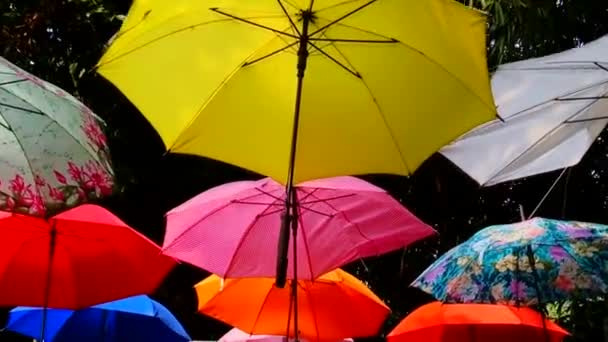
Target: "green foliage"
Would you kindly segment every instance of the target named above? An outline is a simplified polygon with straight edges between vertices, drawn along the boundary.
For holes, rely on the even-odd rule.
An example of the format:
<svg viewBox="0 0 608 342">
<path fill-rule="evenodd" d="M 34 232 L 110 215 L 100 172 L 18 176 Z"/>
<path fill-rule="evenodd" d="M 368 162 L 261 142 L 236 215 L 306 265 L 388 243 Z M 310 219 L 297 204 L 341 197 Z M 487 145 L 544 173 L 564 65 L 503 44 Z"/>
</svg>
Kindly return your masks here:
<svg viewBox="0 0 608 342">
<path fill-rule="evenodd" d="M 98 60 L 105 43 L 120 26 L 122 16 L 126 8 L 120 1 L 72 0 L 43 0 L 39 1 L 27 0 L 11 1 L 1 0 L 0 5 L 0 12 L 2 16 L 2 22 L 0 34 L 0 50 L 3 56 L 40 77 L 51 80 L 64 89 L 78 96 L 78 82 L 82 77 Z"/>
</svg>

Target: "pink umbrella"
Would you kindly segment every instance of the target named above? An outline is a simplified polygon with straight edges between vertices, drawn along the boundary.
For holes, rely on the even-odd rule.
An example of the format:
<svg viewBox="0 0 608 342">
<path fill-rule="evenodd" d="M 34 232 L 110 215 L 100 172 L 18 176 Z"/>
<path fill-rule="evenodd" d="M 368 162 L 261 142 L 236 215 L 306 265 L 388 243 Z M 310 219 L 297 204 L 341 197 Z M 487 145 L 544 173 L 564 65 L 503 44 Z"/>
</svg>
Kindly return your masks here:
<svg viewBox="0 0 608 342">
<path fill-rule="evenodd" d="M 258 181 L 243 181 L 224 184 L 200 194 L 167 213 L 167 226 L 163 247 L 166 254 L 226 278 L 259 277 L 274 277 L 276 273 L 277 243 L 279 239 L 281 216 L 285 208 L 285 186 L 267 178 Z M 421 239 L 436 234 L 435 230 L 421 221 L 383 190 L 355 177 L 336 177 L 302 183 L 297 187 L 299 224 L 296 243 L 297 261 L 297 279 L 313 280 L 320 275 L 360 258 L 377 255 L 401 248 Z M 290 259 L 287 275 L 293 280 L 294 261 Z M 289 255 L 293 255 L 293 245 L 289 244 Z"/>
<path fill-rule="evenodd" d="M 295 340 L 291 338 L 289 339 L 283 336 L 269 335 L 251 335 L 247 333 L 236 328 L 233 328 L 219 339 L 218 342 L 284 342 L 286 341 L 291 342 Z M 353 342 L 354 339 L 348 338 L 335 342 Z M 304 339 L 300 339 L 301 342 L 309 342 Z"/>
</svg>

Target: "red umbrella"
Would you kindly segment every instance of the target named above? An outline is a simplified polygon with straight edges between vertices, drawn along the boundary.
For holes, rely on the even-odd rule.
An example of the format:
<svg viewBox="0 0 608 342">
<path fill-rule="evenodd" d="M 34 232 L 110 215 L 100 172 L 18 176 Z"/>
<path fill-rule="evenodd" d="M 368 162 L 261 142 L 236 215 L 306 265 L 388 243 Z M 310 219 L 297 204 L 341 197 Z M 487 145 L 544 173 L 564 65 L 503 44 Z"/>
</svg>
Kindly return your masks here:
<svg viewBox="0 0 608 342">
<path fill-rule="evenodd" d="M 149 294 L 155 290 L 175 264 L 175 260 L 162 254 L 159 246 L 134 230 L 104 208 L 94 205 L 82 205 L 52 217 L 48 220 L 19 214 L 0 212 L 0 306 L 34 306 L 55 308 L 78 309 L 139 294 Z"/>
<path fill-rule="evenodd" d="M 569 333 L 551 321 L 543 318 L 541 314 L 531 309 L 523 307 L 519 308 L 505 305 L 477 304 L 443 304 L 439 302 L 433 302 L 417 309 L 400 322 L 387 337 L 387 342 L 479 342 L 483 341 L 500 342 L 533 342 L 544 341 L 561 342 Z"/>
</svg>

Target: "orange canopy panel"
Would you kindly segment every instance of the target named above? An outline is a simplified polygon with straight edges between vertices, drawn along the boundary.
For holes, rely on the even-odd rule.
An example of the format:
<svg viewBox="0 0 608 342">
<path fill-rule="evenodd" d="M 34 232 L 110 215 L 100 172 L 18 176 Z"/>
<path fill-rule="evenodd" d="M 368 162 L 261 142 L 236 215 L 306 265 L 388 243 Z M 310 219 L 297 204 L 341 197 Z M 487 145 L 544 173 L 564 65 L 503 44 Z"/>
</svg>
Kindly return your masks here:
<svg viewBox="0 0 608 342">
<path fill-rule="evenodd" d="M 298 303 L 298 318 L 299 336 L 310 341 L 333 341 L 349 337 L 363 337 L 377 335 L 390 310 L 366 285 L 350 274 L 338 269 L 327 273 L 313 281 L 298 281 L 297 293 Z M 289 338 L 294 336 L 293 325 L 294 315 L 290 308 L 290 285 L 283 288 L 275 288 L 275 278 L 262 278 L 222 279 L 215 274 L 198 283 L 195 287 L 198 299 L 198 311 L 215 318 L 251 334 L 284 335 L 289 331 Z"/>
<path fill-rule="evenodd" d="M 521 308 L 504 305 L 478 304 L 443 304 L 439 302 L 433 302 L 417 309 L 400 322 L 387 337 L 387 342 L 414 342 L 418 341 L 431 342 L 479 342 L 483 341 L 500 342 L 537 342 L 542 341 L 561 342 L 569 333 L 550 320 L 545 319 L 543 324 L 543 318 L 541 314 L 529 308 L 521 307 Z"/>
</svg>

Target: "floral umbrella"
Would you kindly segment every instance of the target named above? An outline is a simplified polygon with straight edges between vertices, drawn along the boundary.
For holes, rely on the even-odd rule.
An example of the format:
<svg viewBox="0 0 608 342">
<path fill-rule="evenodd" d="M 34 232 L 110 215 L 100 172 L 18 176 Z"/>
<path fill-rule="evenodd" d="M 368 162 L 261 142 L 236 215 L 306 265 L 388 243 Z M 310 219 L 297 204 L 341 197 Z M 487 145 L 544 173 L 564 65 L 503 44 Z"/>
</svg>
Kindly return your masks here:
<svg viewBox="0 0 608 342">
<path fill-rule="evenodd" d="M 68 208 L 91 199 L 111 194 L 113 187 L 113 178 L 106 138 L 100 127 L 101 120 L 86 107 L 73 97 L 57 87 L 37 78 L 0 57 L 0 210 L 14 211 L 37 216 L 48 216 L 62 209 Z"/>
<path fill-rule="evenodd" d="M 438 299 L 445 302 L 482 303 L 504 303 L 513 305 L 532 305 L 566 299 L 575 296 L 591 297 L 605 292 L 608 288 L 608 226 L 589 223 L 536 218 L 514 224 L 496 225 L 481 230 L 465 242 L 455 247 L 439 258 L 416 279 L 412 285 L 433 295 Z"/>
</svg>

